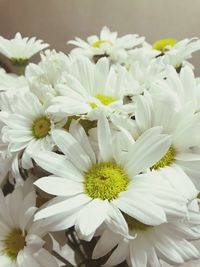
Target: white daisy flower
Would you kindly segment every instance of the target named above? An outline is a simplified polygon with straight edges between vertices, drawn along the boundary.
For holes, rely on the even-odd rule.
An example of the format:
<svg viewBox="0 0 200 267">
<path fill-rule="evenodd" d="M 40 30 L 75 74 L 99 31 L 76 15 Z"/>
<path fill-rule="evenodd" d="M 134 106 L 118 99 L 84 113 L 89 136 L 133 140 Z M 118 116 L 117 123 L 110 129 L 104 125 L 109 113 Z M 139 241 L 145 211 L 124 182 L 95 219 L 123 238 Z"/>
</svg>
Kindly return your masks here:
<svg viewBox="0 0 200 267">
<path fill-rule="evenodd" d="M 41 43 L 44 42 L 41 40 L 36 40 L 35 36 L 29 39 L 28 37 L 22 38 L 21 34 L 18 32 L 13 39 L 9 40 L 10 39 L 6 39 L 1 36 L 0 37 L 0 53 L 1 53 L 8 58 L 15 64 L 23 64 L 29 60 L 33 55 L 44 49 L 48 47 L 49 45 L 45 43 Z"/>
<path fill-rule="evenodd" d="M 34 155 L 34 159 L 39 166 L 53 174 L 53 175 L 36 180 L 35 184 L 44 191 L 57 196 L 56 198 L 49 202 L 46 207 L 40 210 L 35 217 L 36 220 L 48 217 L 48 221 L 54 230 L 65 229 L 74 225 L 76 230 L 82 238 L 90 240 L 99 226 L 112 214 L 115 214 L 116 220 L 121 222 L 121 214 L 120 210 L 143 223 L 150 225 L 158 225 L 163 222 L 167 221 L 167 216 L 179 218 L 185 215 L 185 205 L 187 201 L 176 193 L 163 179 L 146 174 L 141 173 L 160 159 L 170 145 L 170 137 L 167 135 L 160 135 L 160 128 L 154 128 L 145 133 L 135 142 L 130 150 L 126 152 L 121 151 L 121 143 L 114 139 L 113 141 L 108 122 L 104 116 L 98 122 L 97 130 L 99 150 L 97 154 L 92 148 L 86 134 L 81 126 L 73 127 L 71 134 L 62 130 L 53 130 L 53 137 L 56 144 L 64 155 L 57 154 L 52 152 L 40 152 Z M 120 140 L 126 137 L 122 134 Z M 126 227 L 122 223 L 121 228 Z"/>
<path fill-rule="evenodd" d="M 191 178 L 199 191 L 200 187 L 200 180 L 191 174 L 195 172 L 199 173 L 200 155 L 192 151 L 190 147 L 195 147 L 199 145 L 200 141 L 199 133 L 200 129 L 200 119 L 199 114 L 194 114 L 193 109 L 193 104 L 187 105 L 177 108 L 176 102 L 172 98 L 171 94 L 165 94 L 162 98 L 160 94 L 151 96 L 148 92 L 145 92 L 144 96 L 139 96 L 136 100 L 135 120 L 133 128 L 134 132 L 140 134 L 136 138 L 141 134 L 152 127 L 159 126 L 163 128 L 162 133 L 169 134 L 172 136 L 172 143 L 164 157 L 150 168 L 153 171 L 158 171 L 164 174 L 165 179 L 169 179 L 171 184 L 180 190 L 181 186 L 185 184 L 191 194 L 194 198 L 197 190 L 192 190 L 192 186 L 189 180 Z M 178 170 L 177 176 L 175 170 Z M 137 127 L 137 131 L 135 130 L 135 126 Z M 182 192 L 187 193 L 187 190 Z M 189 189 L 189 188 L 191 188 L 191 193 Z M 175 175 L 176 179 L 173 178 Z"/>
<path fill-rule="evenodd" d="M 152 227 L 141 223 L 127 215 L 123 215 L 128 227 L 128 231 L 126 235 L 130 236 L 130 240 L 127 236 L 125 239 L 122 235 L 114 233 L 114 229 L 108 228 L 104 231 L 93 252 L 93 258 L 98 258 L 105 255 L 114 249 L 114 250 L 109 258 L 103 266 L 114 266 L 121 263 L 126 260 L 130 267 L 161 267 L 160 259 L 161 259 L 175 266 L 180 265 L 190 260 L 199 259 L 200 255 L 199 250 L 190 241 L 200 237 L 200 233 L 192 229 L 193 224 L 175 223 L 167 223 Z M 131 238 L 135 236 L 135 239 Z"/>
<path fill-rule="evenodd" d="M 3 142 L 9 144 L 8 150 L 12 153 L 18 152 L 20 156 L 21 151 L 22 153 L 22 164 L 23 168 L 28 168 L 32 167 L 29 154 L 33 154 L 34 150 L 36 152 L 41 149 L 51 150 L 53 146 L 52 140 L 50 135 L 53 121 L 46 111 L 46 106 L 42 105 L 36 96 L 30 92 L 26 92 L 23 94 L 14 95 L 12 98 L 6 97 L 6 94 L 2 94 L 2 102 L 6 103 L 2 107 L 8 106 L 8 111 L 4 108 L 1 114 L 1 118 L 5 125 L 2 129 L 2 138 Z"/>
<path fill-rule="evenodd" d="M 10 194 L 4 197 L 2 191 L 0 191 L 0 223 L 1 227 L 0 236 L 0 261 L 2 267 L 41 267 L 45 266 L 58 267 L 57 263 L 53 256 L 46 250 L 43 247 L 45 242 L 42 238 L 46 235 L 46 230 L 42 226 L 41 222 L 34 223 L 33 220 L 34 214 L 37 209 L 35 206 L 35 192 L 29 192 L 28 194 L 24 195 L 22 187 L 19 187 Z"/>
<path fill-rule="evenodd" d="M 178 74 L 174 68 L 170 66 L 168 66 L 165 71 L 166 77 L 166 79 L 157 81 L 157 82 L 151 89 L 152 94 L 159 94 L 164 95 L 161 97 L 166 97 L 170 94 L 172 95 L 171 100 L 175 102 L 176 108 L 180 108 L 190 103 L 191 103 L 191 110 L 195 113 L 200 111 L 200 84 L 196 78 L 195 78 L 193 70 L 190 67 L 186 66 L 182 68 L 181 69 L 180 73 Z"/>
<path fill-rule="evenodd" d="M 30 63 L 26 68 L 25 72 L 25 76 L 30 86 L 30 90 L 44 103 L 48 95 L 52 95 L 52 97 L 56 96 L 58 93 L 56 88 L 58 83 L 65 84 L 65 73 L 69 73 L 70 63 L 70 58 L 61 52 L 57 53 L 55 50 L 51 51 L 47 50 L 43 53 L 41 53 L 41 61 L 37 64 Z"/>
<path fill-rule="evenodd" d="M 68 43 L 79 47 L 74 49 L 70 53 L 77 55 L 83 55 L 88 57 L 96 62 L 102 57 L 108 57 L 111 62 L 116 63 L 121 63 L 126 62 L 128 56 L 127 51 L 143 43 L 144 41 L 144 37 L 140 37 L 136 34 L 129 34 L 122 37 L 117 37 L 117 32 L 111 32 L 107 27 L 103 27 L 100 33 L 100 37 L 93 35 L 87 38 L 87 42 L 79 38 L 74 38 L 76 39 L 68 42 Z"/>
<path fill-rule="evenodd" d="M 172 39 L 168 38 L 170 39 L 166 39 L 160 40 L 153 45 L 153 48 L 161 51 L 162 55 L 161 55 L 163 63 L 168 64 L 173 66 L 178 70 L 183 66 L 189 63 L 185 60 L 187 60 L 191 58 L 193 53 L 199 50 L 200 50 L 200 40 L 197 38 L 185 39 L 178 42 L 176 40 Z"/>
<path fill-rule="evenodd" d="M 154 86 L 157 82 L 157 81 L 161 80 L 166 77 L 165 70 L 166 66 L 161 62 L 157 59 L 148 58 L 148 56 L 144 57 L 146 56 L 137 59 L 137 57 L 133 56 L 132 60 L 131 58 L 131 54 L 130 57 L 128 65 L 128 71 L 127 80 L 129 79 L 130 84 L 129 86 L 130 88 L 132 84 L 132 96 L 139 95 L 137 94 L 142 94 L 145 90 L 149 90 L 154 87 Z M 141 52 L 146 50 L 141 48 Z M 143 54 L 145 55 L 145 51 Z"/>
<path fill-rule="evenodd" d="M 109 61 L 105 58 L 103 58 L 96 64 L 91 63 L 86 57 L 80 57 L 72 61 L 71 70 L 70 74 L 66 75 L 67 84 L 60 84 L 57 88 L 59 91 L 59 96 L 55 97 L 52 101 L 51 105 L 48 110 L 48 112 L 59 114 L 64 116 L 69 115 L 78 115 L 91 113 L 99 109 L 103 110 L 109 113 L 118 110 L 122 112 L 124 107 L 123 102 L 123 97 L 133 91 L 129 82 L 129 87 L 126 86 L 126 77 L 127 73 L 126 69 L 122 67 L 118 69 L 117 73 L 115 69 L 109 66 Z"/>
</svg>

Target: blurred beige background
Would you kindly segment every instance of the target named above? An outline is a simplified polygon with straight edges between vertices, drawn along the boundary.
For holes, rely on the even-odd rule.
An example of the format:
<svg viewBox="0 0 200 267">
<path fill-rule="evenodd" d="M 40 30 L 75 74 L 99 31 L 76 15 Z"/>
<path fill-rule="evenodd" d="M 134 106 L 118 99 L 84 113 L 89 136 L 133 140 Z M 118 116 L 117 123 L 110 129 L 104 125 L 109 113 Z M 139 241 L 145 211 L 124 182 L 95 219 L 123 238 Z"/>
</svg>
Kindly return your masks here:
<svg viewBox="0 0 200 267">
<path fill-rule="evenodd" d="M 91 34 L 98 33 L 102 26 L 106 25 L 114 31 L 118 31 L 120 36 L 127 33 L 138 33 L 145 36 L 150 43 L 160 38 L 167 37 L 173 37 L 179 40 L 186 37 L 200 37 L 200 17 L 199 13 L 200 7 L 200 0 L 107 0 L 0 0 L 0 35 L 10 38 L 18 31 L 27 36 L 36 36 L 50 43 L 52 48 L 67 52 L 71 47 L 65 45 L 66 41 L 72 39 L 76 36 L 84 38 Z M 194 62 L 197 74 L 200 73 L 200 52 L 195 55 Z"/>
</svg>

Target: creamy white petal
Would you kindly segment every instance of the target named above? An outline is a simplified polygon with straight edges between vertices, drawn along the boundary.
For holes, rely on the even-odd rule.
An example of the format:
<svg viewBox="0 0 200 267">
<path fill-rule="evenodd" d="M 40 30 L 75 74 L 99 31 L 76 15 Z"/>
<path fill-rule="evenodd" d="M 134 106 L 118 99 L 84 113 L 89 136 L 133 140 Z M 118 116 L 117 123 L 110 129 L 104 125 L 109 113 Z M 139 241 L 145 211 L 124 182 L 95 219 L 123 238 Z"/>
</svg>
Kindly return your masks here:
<svg viewBox="0 0 200 267">
<path fill-rule="evenodd" d="M 72 135 L 76 138 L 79 143 L 81 143 L 83 150 L 84 148 L 85 153 L 87 153 L 90 158 L 92 163 L 96 163 L 96 159 L 95 154 L 89 141 L 86 133 L 82 126 L 78 123 L 73 121 L 72 122 L 70 125 L 70 130 L 69 130 Z"/>
<path fill-rule="evenodd" d="M 126 260 L 126 258 L 128 254 L 128 243 L 126 242 L 121 242 L 114 251 L 110 257 L 107 261 L 103 266 L 107 267 L 114 266 L 121 263 Z"/>
<path fill-rule="evenodd" d="M 145 170 L 150 167 L 155 163 L 159 161 L 165 154 L 169 148 L 171 143 L 171 138 L 169 135 L 165 135 L 159 134 L 160 128 L 161 127 L 155 127 L 150 129 L 140 136 L 135 143 L 130 149 L 126 156 L 127 162 L 125 168 L 128 172 L 129 173 L 134 176 L 135 175 Z"/>
<path fill-rule="evenodd" d="M 40 219 L 49 217 L 53 215 L 55 216 L 56 215 L 64 212 L 69 213 L 75 210 L 79 207 L 81 207 L 80 208 L 92 200 L 90 198 L 83 194 L 79 194 L 79 195 L 73 197 L 60 202 L 54 205 L 48 206 L 43 209 L 42 209 L 36 213 L 35 218 L 35 220 L 39 220 Z"/>
<path fill-rule="evenodd" d="M 108 121 L 105 116 L 106 115 L 101 115 L 100 119 L 98 121 L 97 129 L 98 139 L 99 151 L 100 155 L 100 159 L 103 161 L 108 161 L 112 160 L 113 156 L 112 150 L 111 135 L 110 129 Z"/>
<path fill-rule="evenodd" d="M 34 184 L 44 191 L 48 193 L 53 195 L 66 196 L 72 196 L 81 193 L 83 193 L 84 189 L 82 184 L 77 182 L 71 181 L 73 180 L 68 180 L 66 179 L 53 176 L 48 176 L 50 177 L 44 177 L 40 179 L 37 180 Z"/>
<path fill-rule="evenodd" d="M 166 216 L 164 210 L 157 205 L 153 204 L 149 199 L 144 199 L 144 197 L 135 193 L 132 197 L 133 198 L 128 198 L 122 197 L 113 201 L 114 205 L 115 205 L 124 212 L 131 216 L 132 217 L 148 225 L 158 225 L 167 221 Z"/>
<path fill-rule="evenodd" d="M 81 210 L 78 216 L 76 223 L 76 230 L 81 232 L 83 236 L 87 236 L 96 231 L 98 227 L 102 224 L 106 217 L 109 206 L 108 201 L 103 201 L 98 199 L 94 199 Z M 90 218 L 89 220 L 87 219 Z"/>
<path fill-rule="evenodd" d="M 69 133 L 63 130 L 53 130 L 52 132 L 52 136 L 56 144 L 60 149 L 74 164 L 77 167 L 81 170 L 85 171 L 86 170 L 90 167 L 91 163 L 91 161 L 89 157 L 82 148 L 81 146 L 75 138 Z"/>
<path fill-rule="evenodd" d="M 113 249 L 121 238 L 121 236 L 116 234 L 114 234 L 109 230 L 106 229 L 103 233 L 99 240 L 98 240 L 97 244 L 94 249 L 93 251 L 92 258 L 95 259 L 105 256 L 107 253 Z"/>
<path fill-rule="evenodd" d="M 43 168 L 45 170 L 51 173 L 61 177 L 70 179 L 79 182 L 77 181 L 81 182 L 83 179 L 82 175 L 67 158 L 63 155 L 57 154 L 53 152 L 45 151 L 41 151 L 36 154 L 33 155 L 33 157 L 37 164 Z"/>
</svg>

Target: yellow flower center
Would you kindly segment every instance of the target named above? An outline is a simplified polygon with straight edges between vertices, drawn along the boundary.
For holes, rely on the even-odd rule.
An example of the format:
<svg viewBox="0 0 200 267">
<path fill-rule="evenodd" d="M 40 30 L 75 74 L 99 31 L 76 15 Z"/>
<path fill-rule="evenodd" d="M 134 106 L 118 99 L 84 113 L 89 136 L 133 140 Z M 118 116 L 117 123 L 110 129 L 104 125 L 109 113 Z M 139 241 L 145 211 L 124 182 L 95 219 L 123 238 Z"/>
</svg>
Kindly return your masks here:
<svg viewBox="0 0 200 267">
<path fill-rule="evenodd" d="M 153 169 L 157 170 L 166 166 L 167 166 L 171 165 L 174 161 L 174 159 L 176 155 L 176 149 L 172 146 L 171 145 L 167 152 L 161 159 L 161 160 L 157 162 L 157 163 L 152 166 L 152 170 Z"/>
<path fill-rule="evenodd" d="M 106 43 L 110 45 L 114 45 L 113 44 L 111 41 L 107 40 L 99 40 L 97 41 L 93 43 L 92 42 L 92 47 L 96 48 L 100 48 L 101 45 Z"/>
<path fill-rule="evenodd" d="M 165 38 L 167 39 L 161 39 L 155 42 L 152 46 L 152 48 L 160 51 L 163 53 L 167 51 L 168 49 L 168 47 L 172 47 L 178 42 L 174 39 L 170 38 Z"/>
<path fill-rule="evenodd" d="M 124 213 L 123 214 L 123 215 L 128 225 L 129 231 L 131 235 L 132 232 L 134 236 L 135 232 L 140 231 L 145 231 L 152 227 L 154 227 L 149 225 L 144 224 L 141 222 Z"/>
<path fill-rule="evenodd" d="M 36 118 L 33 122 L 32 127 L 32 132 L 35 138 L 38 139 L 46 137 L 48 134 L 49 133 L 51 124 L 49 119 L 47 117 L 43 116 L 43 117 Z"/>
<path fill-rule="evenodd" d="M 84 181 L 85 193 L 89 196 L 94 199 L 99 198 L 103 200 L 107 200 L 106 199 L 110 201 L 117 198 L 120 192 L 125 191 L 127 187 L 129 182 L 129 178 L 127 173 L 124 171 L 122 167 L 117 164 L 113 162 L 105 162 L 103 163 L 95 164 L 86 171 L 84 177 Z"/>
<path fill-rule="evenodd" d="M 97 98 L 102 104 L 106 106 L 112 103 L 113 102 L 117 101 L 117 98 L 114 97 L 101 94 L 97 94 L 96 96 L 95 94 L 95 98 Z M 92 102 L 91 101 L 90 106 L 94 109 L 98 107 L 96 103 Z"/>
<path fill-rule="evenodd" d="M 20 250 L 22 250 L 26 245 L 25 237 L 20 229 L 14 229 L 14 230 L 9 233 L 11 234 L 8 234 L 4 242 L 4 248 L 2 252 L 8 256 L 12 261 L 15 261 Z"/>
</svg>

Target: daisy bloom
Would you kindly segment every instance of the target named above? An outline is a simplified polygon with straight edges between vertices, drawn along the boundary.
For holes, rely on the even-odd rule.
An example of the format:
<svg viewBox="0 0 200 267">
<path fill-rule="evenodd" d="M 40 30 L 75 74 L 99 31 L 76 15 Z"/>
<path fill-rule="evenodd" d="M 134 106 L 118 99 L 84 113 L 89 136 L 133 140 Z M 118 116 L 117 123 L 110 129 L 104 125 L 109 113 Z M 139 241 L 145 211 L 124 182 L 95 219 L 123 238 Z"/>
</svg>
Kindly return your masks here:
<svg viewBox="0 0 200 267">
<path fill-rule="evenodd" d="M 195 76 L 193 70 L 188 66 L 182 67 L 180 73 L 177 73 L 175 69 L 171 66 L 168 66 L 165 71 L 166 79 L 160 80 L 155 83 L 153 87 L 151 87 L 151 93 L 154 94 L 160 94 L 164 97 L 170 94 L 171 95 L 171 99 L 174 103 L 175 101 L 176 108 L 181 108 L 186 105 L 191 104 L 191 112 L 192 112 L 196 113 L 200 111 L 200 84 L 198 80 Z"/>
<path fill-rule="evenodd" d="M 1 227 L 0 236 L 0 261 L 2 267 L 43 267 L 45 266 L 58 267 L 57 263 L 53 256 L 45 249 L 43 247 L 46 242 L 42 239 L 46 234 L 46 232 L 42 226 L 41 222 L 33 222 L 34 213 L 37 209 L 35 206 L 35 192 L 32 191 L 27 194 L 24 194 L 24 190 L 22 187 L 18 187 L 10 194 L 4 197 L 2 191 L 0 191 L 0 223 Z"/>
<path fill-rule="evenodd" d="M 158 95 L 152 95 L 147 92 L 142 96 L 138 96 L 136 103 L 134 128 L 133 126 L 134 133 L 138 133 L 137 137 L 144 132 L 152 127 L 158 126 L 162 127 L 162 132 L 166 134 L 170 134 L 172 138 L 170 147 L 162 159 L 150 167 L 152 171 L 158 171 L 164 175 L 165 179 L 169 179 L 171 184 L 173 184 L 179 190 L 184 184 L 184 178 L 185 180 L 186 190 L 182 191 L 186 193 L 189 192 L 191 193 L 190 197 L 195 197 L 196 193 L 190 181 L 191 178 L 198 190 L 200 189 L 200 181 L 197 175 L 199 172 L 200 156 L 198 153 L 194 153 L 191 148 L 199 145 L 200 139 L 199 135 L 200 127 L 200 118 L 198 113 L 194 114 L 193 109 L 193 103 L 189 103 L 188 105 L 177 107 L 172 95 L 167 93 L 162 95 L 158 92 Z M 176 176 L 176 170 L 180 173 Z M 136 125 L 137 131 L 134 130 Z M 177 177 L 176 179 L 172 177 Z M 191 188 L 191 191 L 188 189 Z"/>
<path fill-rule="evenodd" d="M 179 71 L 182 66 L 189 64 L 186 60 L 190 59 L 192 57 L 192 53 L 196 52 L 196 51 L 200 50 L 200 40 L 197 38 L 185 39 L 178 42 L 174 39 L 166 38 L 168 39 L 163 39 L 156 42 L 152 47 L 157 50 L 161 51 L 161 55 L 163 63 L 166 64 L 172 65 L 174 67 Z"/>
<path fill-rule="evenodd" d="M 127 72 L 125 68 L 121 67 L 116 71 L 112 66 L 111 68 L 108 59 L 104 58 L 100 59 L 95 65 L 87 57 L 79 57 L 71 61 L 71 70 L 69 74 L 66 74 L 66 78 L 67 84 L 60 84 L 57 86 L 58 96 L 52 99 L 51 105 L 48 109 L 48 112 L 65 117 L 68 115 L 86 115 L 90 113 L 96 112 L 100 109 L 108 113 L 118 110 L 122 112 L 125 107 L 123 104 L 123 97 L 133 91 L 131 83 L 126 83 L 126 78 Z"/>
<path fill-rule="evenodd" d="M 200 258 L 200 251 L 190 242 L 200 237 L 200 232 L 196 232 L 192 227 L 196 224 L 191 222 L 189 223 L 178 222 L 174 223 L 166 223 L 156 226 L 149 226 L 144 224 L 138 223 L 138 221 L 124 214 L 124 219 L 127 224 L 127 230 L 126 237 L 120 234 L 116 234 L 111 227 L 107 227 L 101 236 L 93 252 L 93 258 L 98 258 L 103 256 L 112 251 L 112 254 L 103 266 L 114 266 L 121 263 L 126 260 L 129 267 L 161 267 L 160 259 L 174 266 L 181 265 L 185 262 Z"/>
<path fill-rule="evenodd" d="M 70 63 L 70 57 L 66 56 L 64 53 L 60 52 L 58 53 L 54 50 L 46 50 L 42 53 L 40 53 L 41 61 L 37 64 L 31 63 L 26 67 L 25 74 L 26 79 L 30 87 L 30 90 L 35 94 L 36 94 L 40 101 L 45 102 L 48 94 L 53 97 L 57 95 L 58 93 L 56 88 L 58 84 L 65 84 L 65 73 L 69 73 Z"/>
<path fill-rule="evenodd" d="M 30 92 L 27 92 L 16 95 L 16 93 L 12 98 L 6 95 L 7 94 L 2 94 L 2 104 L 4 108 L 1 114 L 1 118 L 5 125 L 2 129 L 2 138 L 3 142 L 9 144 L 8 150 L 12 153 L 18 152 L 19 156 L 21 152 L 23 152 L 22 159 L 22 165 L 24 168 L 28 168 L 32 167 L 29 154 L 33 154 L 33 151 L 37 152 L 38 150 L 43 149 L 51 150 L 53 145 L 50 133 L 53 124 L 53 120 L 49 116 L 46 111 L 46 107 L 41 103 L 35 95 Z M 5 108 L 6 105 L 11 108 L 7 111 Z"/>
<path fill-rule="evenodd" d="M 48 222 L 53 226 L 62 229 L 66 229 L 74 225 L 80 237 L 90 240 L 99 226 L 112 215 L 118 221 L 122 228 L 126 226 L 120 222 L 121 214 L 120 210 L 139 221 L 148 225 L 157 225 L 167 221 L 167 216 L 171 217 L 182 218 L 185 214 L 187 201 L 168 186 L 164 180 L 150 175 L 141 173 L 160 159 L 166 152 L 170 144 L 170 136 L 160 134 L 160 128 L 153 128 L 146 132 L 135 142 L 129 151 L 123 152 L 119 141 L 113 140 L 107 119 L 103 116 L 99 119 L 97 128 L 98 144 L 99 151 L 94 151 L 86 134 L 82 127 L 76 123 L 72 125 L 70 133 L 60 130 L 54 130 L 52 134 L 56 144 L 63 154 L 42 151 L 34 155 L 34 159 L 39 166 L 53 174 L 53 175 L 39 179 L 35 183 L 39 188 L 46 192 L 57 196 L 35 215 L 36 220 L 44 218 L 48 218 Z M 118 137 L 122 140 L 126 137 L 122 134 Z"/>
<path fill-rule="evenodd" d="M 161 80 L 166 76 L 165 74 L 165 70 L 166 66 L 159 60 L 148 56 L 148 52 L 146 49 L 142 48 L 138 52 L 138 56 L 135 50 L 134 49 L 132 54 L 130 51 L 130 54 L 128 66 L 128 75 L 127 81 L 129 78 L 130 88 L 132 83 L 132 96 L 143 94 L 144 90 L 150 90 L 154 85 L 157 81 Z"/>
<path fill-rule="evenodd" d="M 44 44 L 42 40 L 36 40 L 35 36 L 29 39 L 28 37 L 22 38 L 21 34 L 18 32 L 13 39 L 7 39 L 1 36 L 0 37 L 0 53 L 1 53 L 12 61 L 14 64 L 19 65 L 23 65 L 28 62 L 29 59 L 34 55 L 44 49 L 48 47 L 49 45 L 45 43 Z"/>
<path fill-rule="evenodd" d="M 127 57 L 127 51 L 137 46 L 142 44 L 144 41 L 144 37 L 140 37 L 136 34 L 129 34 L 119 38 L 117 32 L 111 32 L 107 27 L 103 27 L 100 33 L 100 37 L 93 35 L 88 37 L 86 42 L 78 37 L 74 40 L 67 42 L 74 45 L 79 47 L 73 49 L 70 53 L 77 55 L 82 55 L 86 56 L 96 62 L 102 57 L 108 57 L 111 62 L 116 63 L 122 63 L 126 61 Z"/>
</svg>

